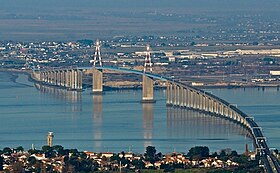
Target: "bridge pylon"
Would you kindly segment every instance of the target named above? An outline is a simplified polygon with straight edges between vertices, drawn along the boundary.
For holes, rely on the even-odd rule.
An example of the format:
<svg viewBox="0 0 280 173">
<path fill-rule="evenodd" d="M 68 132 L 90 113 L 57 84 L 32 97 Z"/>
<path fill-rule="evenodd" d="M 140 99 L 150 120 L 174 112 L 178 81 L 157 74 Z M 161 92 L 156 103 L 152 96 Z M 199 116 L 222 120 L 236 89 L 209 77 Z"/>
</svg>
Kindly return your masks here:
<svg viewBox="0 0 280 173">
<path fill-rule="evenodd" d="M 145 59 L 143 75 L 142 82 L 142 98 L 141 102 L 144 103 L 155 103 L 156 101 L 154 99 L 154 89 L 153 87 L 154 83 L 153 79 L 145 74 L 147 70 L 147 66 L 149 66 L 150 73 L 152 73 L 152 64 L 150 51 L 150 47 L 151 46 L 147 45 L 146 50 L 146 55 Z"/>
<path fill-rule="evenodd" d="M 98 69 L 96 68 L 97 62 L 101 68 L 102 66 L 102 62 L 101 53 L 100 46 L 101 48 L 100 41 L 98 40 L 96 40 L 95 48 L 94 61 L 93 59 L 92 79 L 92 94 L 102 94 L 103 92 L 103 73 L 102 69 Z"/>
</svg>

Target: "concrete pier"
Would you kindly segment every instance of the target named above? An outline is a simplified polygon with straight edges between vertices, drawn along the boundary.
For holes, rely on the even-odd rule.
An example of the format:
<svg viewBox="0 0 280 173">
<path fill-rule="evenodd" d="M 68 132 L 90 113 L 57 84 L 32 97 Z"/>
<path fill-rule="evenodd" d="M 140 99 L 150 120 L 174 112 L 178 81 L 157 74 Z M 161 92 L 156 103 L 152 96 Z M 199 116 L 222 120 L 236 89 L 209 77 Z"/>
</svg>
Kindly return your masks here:
<svg viewBox="0 0 280 173">
<path fill-rule="evenodd" d="M 75 90 L 77 88 L 76 79 L 77 78 L 76 75 L 76 70 L 71 70 L 71 90 Z"/>
<path fill-rule="evenodd" d="M 143 75 L 142 88 L 142 98 L 141 102 L 144 103 L 155 103 L 156 101 L 154 99 L 153 85 L 154 83 L 153 79 L 145 75 Z"/>
<path fill-rule="evenodd" d="M 173 101 L 172 96 L 173 98 L 172 89 L 173 91 L 172 86 L 172 84 L 168 82 L 167 83 L 167 94 L 166 92 L 167 100 L 166 105 L 169 106 L 173 106 Z"/>
<path fill-rule="evenodd" d="M 65 73 L 65 86 L 66 88 L 70 88 L 71 86 L 71 74 L 70 70 L 66 70 Z"/>
<path fill-rule="evenodd" d="M 82 84 L 83 72 L 81 70 L 77 70 L 77 90 L 80 90 L 78 91 L 82 90 Z"/>
<path fill-rule="evenodd" d="M 92 84 L 92 94 L 103 94 L 103 74 L 102 70 L 99 70 L 95 68 L 93 68 Z"/>
</svg>

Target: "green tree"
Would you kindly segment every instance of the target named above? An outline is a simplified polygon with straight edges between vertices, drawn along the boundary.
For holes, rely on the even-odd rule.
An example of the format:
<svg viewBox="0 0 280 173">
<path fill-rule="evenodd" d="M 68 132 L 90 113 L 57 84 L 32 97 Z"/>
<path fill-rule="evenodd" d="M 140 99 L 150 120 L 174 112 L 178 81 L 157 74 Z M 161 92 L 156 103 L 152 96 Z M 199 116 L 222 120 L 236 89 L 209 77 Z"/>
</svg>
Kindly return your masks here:
<svg viewBox="0 0 280 173">
<path fill-rule="evenodd" d="M 152 164 L 155 163 L 156 150 L 155 147 L 151 146 L 147 146 L 149 147 L 146 147 L 145 158 L 146 160 L 151 162 Z"/>
<path fill-rule="evenodd" d="M 232 157 L 237 157 L 238 155 L 239 154 L 235 151 L 232 151 L 230 155 Z"/>
<path fill-rule="evenodd" d="M 109 159 L 112 161 L 118 161 L 119 162 L 120 161 L 120 157 L 116 154 L 115 154 Z"/>
<path fill-rule="evenodd" d="M 222 150 L 219 156 L 222 157 L 226 156 L 226 152 L 223 150 Z"/>
<path fill-rule="evenodd" d="M 63 150 L 65 148 L 60 145 L 55 145 L 51 148 L 54 148 L 52 149 L 58 152 L 59 150 Z"/>
<path fill-rule="evenodd" d="M 27 160 L 30 166 L 31 165 L 35 165 L 37 161 L 35 157 L 32 156 L 27 159 Z"/>
<path fill-rule="evenodd" d="M 39 154 L 44 153 L 42 151 L 34 149 L 33 151 L 33 149 L 29 149 L 28 152 L 30 155 L 35 154 Z"/>
<path fill-rule="evenodd" d="M 189 156 L 192 160 L 193 158 L 200 159 L 210 156 L 209 155 L 209 148 L 205 146 L 198 146 L 191 148 L 188 153 L 187 156 Z"/>
<path fill-rule="evenodd" d="M 144 162 L 141 160 L 133 160 L 132 163 L 136 168 L 136 169 L 140 169 L 140 170 L 144 168 L 145 166 Z"/>
<path fill-rule="evenodd" d="M 12 151 L 11 148 L 7 147 L 6 146 L 3 150 L 3 153 L 7 155 L 11 155 Z"/>
<path fill-rule="evenodd" d="M 3 171 L 3 167 L 4 159 L 1 155 L 0 157 L 0 171 Z"/>
<path fill-rule="evenodd" d="M 25 149 L 21 146 L 19 146 L 13 150 L 17 151 L 15 152 L 23 152 L 24 150 Z"/>
</svg>

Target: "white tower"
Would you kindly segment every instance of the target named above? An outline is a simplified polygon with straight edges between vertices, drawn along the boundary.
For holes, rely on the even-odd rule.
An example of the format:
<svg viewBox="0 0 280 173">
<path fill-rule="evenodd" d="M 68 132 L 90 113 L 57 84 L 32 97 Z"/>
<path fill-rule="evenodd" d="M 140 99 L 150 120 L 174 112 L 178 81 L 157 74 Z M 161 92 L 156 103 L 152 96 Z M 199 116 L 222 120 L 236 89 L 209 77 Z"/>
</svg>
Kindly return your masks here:
<svg viewBox="0 0 280 173">
<path fill-rule="evenodd" d="M 151 58 L 150 47 L 151 46 L 147 45 L 146 50 L 146 54 L 144 66 L 144 74 L 147 70 L 147 66 L 149 66 L 151 74 L 152 72 L 152 63 Z"/>
<path fill-rule="evenodd" d="M 95 51 L 93 63 L 93 67 L 96 67 L 96 63 L 99 62 L 99 65 L 101 68 L 102 64 L 101 53 L 100 49 L 101 45 L 100 46 L 100 42 L 97 38 L 95 46 Z M 97 59 L 98 56 L 98 61 Z"/>
<path fill-rule="evenodd" d="M 53 136 L 54 138 L 53 132 L 49 132 L 47 138 L 47 142 L 48 146 L 52 147 L 53 141 Z"/>
</svg>

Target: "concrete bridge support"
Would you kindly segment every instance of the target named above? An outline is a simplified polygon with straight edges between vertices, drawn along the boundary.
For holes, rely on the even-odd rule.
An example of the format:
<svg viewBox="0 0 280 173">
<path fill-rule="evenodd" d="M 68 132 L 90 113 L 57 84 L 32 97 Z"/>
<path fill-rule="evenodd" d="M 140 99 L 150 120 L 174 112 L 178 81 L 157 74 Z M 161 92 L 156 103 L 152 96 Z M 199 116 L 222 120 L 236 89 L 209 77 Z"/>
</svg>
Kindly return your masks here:
<svg viewBox="0 0 280 173">
<path fill-rule="evenodd" d="M 78 75 L 77 73 L 78 77 L 78 82 L 77 80 L 78 88 L 76 89 L 81 90 L 82 90 L 82 81 L 83 75 L 83 71 L 79 70 L 77 71 Z"/>
<path fill-rule="evenodd" d="M 51 71 L 47 72 L 47 83 L 50 84 L 51 82 L 51 72 L 49 72 Z"/>
<path fill-rule="evenodd" d="M 214 99 L 214 113 L 218 115 L 219 114 L 218 105 L 219 104 L 216 99 L 215 101 Z"/>
<path fill-rule="evenodd" d="M 187 98 L 188 100 L 187 95 L 187 89 L 183 88 L 183 107 L 186 108 L 187 106 Z"/>
<path fill-rule="evenodd" d="M 224 104 L 220 103 L 220 108 L 219 106 L 220 110 L 219 108 L 219 113 L 222 117 L 223 115 L 223 105 Z"/>
<path fill-rule="evenodd" d="M 174 90 L 173 104 L 173 106 L 178 106 L 178 93 L 177 89 L 178 91 L 177 85 L 174 84 L 173 86 Z"/>
<path fill-rule="evenodd" d="M 190 99 L 189 97 L 190 103 L 190 108 L 194 109 L 195 107 L 195 101 L 194 103 L 195 97 L 195 92 L 192 90 L 190 90 Z"/>
<path fill-rule="evenodd" d="M 191 106 L 191 97 L 192 99 L 191 95 L 191 92 L 188 88 L 187 91 L 187 107 L 190 108 Z"/>
<path fill-rule="evenodd" d="M 202 99 L 203 105 L 202 110 L 205 111 L 206 111 L 206 96 L 204 95 L 202 95 Z"/>
<path fill-rule="evenodd" d="M 99 70 L 95 68 L 93 68 L 92 89 L 92 94 L 102 94 L 103 92 L 103 74 L 102 70 Z"/>
<path fill-rule="evenodd" d="M 40 72 L 40 82 L 44 82 L 44 72 Z"/>
<path fill-rule="evenodd" d="M 55 75 L 54 71 L 51 71 L 50 74 L 51 78 L 50 81 L 51 79 L 51 84 L 54 85 L 54 81 L 55 79 L 54 75 Z"/>
<path fill-rule="evenodd" d="M 203 105 L 204 107 L 203 100 L 204 99 L 202 94 L 200 92 L 199 97 L 199 110 L 203 110 Z"/>
<path fill-rule="evenodd" d="M 48 83 L 49 83 L 49 77 L 50 79 L 49 72 L 45 72 L 46 77 L 45 82 Z"/>
<path fill-rule="evenodd" d="M 180 105 L 180 100 L 181 102 L 180 97 L 180 87 L 178 86 L 176 86 L 176 105 L 175 106 L 179 107 Z"/>
<path fill-rule="evenodd" d="M 77 71 L 75 70 L 71 70 L 71 89 L 73 90 L 77 89 Z"/>
<path fill-rule="evenodd" d="M 229 116 L 228 111 L 228 107 L 226 106 L 224 106 L 224 115 L 227 119 Z"/>
<path fill-rule="evenodd" d="M 196 109 L 200 110 L 201 103 L 200 99 L 201 101 L 201 98 L 200 93 L 196 93 Z"/>
<path fill-rule="evenodd" d="M 50 73 L 50 84 L 53 85 L 54 85 L 54 72 L 52 70 Z"/>
<path fill-rule="evenodd" d="M 60 78 L 60 74 L 59 71 L 55 71 L 55 84 L 56 86 L 60 86 L 59 83 Z"/>
<path fill-rule="evenodd" d="M 61 86 L 64 87 L 65 87 L 65 71 L 63 69 L 61 72 L 60 70 L 61 78 Z"/>
<path fill-rule="evenodd" d="M 205 96 L 206 101 L 205 104 L 206 108 L 205 111 L 208 112 L 209 110 L 209 105 L 210 101 L 209 97 Z"/>
<path fill-rule="evenodd" d="M 145 75 L 143 75 L 142 86 L 142 98 L 141 102 L 144 103 L 155 103 L 154 97 L 154 93 L 153 89 L 154 90 L 153 86 L 154 82 L 153 79 Z"/>
<path fill-rule="evenodd" d="M 193 107 L 194 109 L 198 109 L 198 94 L 195 90 L 193 93 L 194 98 L 193 96 L 193 104 L 194 102 Z"/>
<path fill-rule="evenodd" d="M 57 86 L 60 86 L 61 88 L 61 71 L 59 69 L 57 72 Z"/>
<path fill-rule="evenodd" d="M 184 90 L 182 86 L 179 86 L 179 103 L 180 101 L 179 105 L 182 109 L 184 106 L 184 102 L 183 104 L 184 100 Z"/>
<path fill-rule="evenodd" d="M 173 88 L 171 83 L 167 82 L 167 91 L 166 96 L 167 94 L 167 100 L 166 105 L 169 106 L 173 106 L 173 99 L 172 98 L 173 96 L 172 91 L 173 93 L 172 89 L 173 91 L 172 87 Z"/>
<path fill-rule="evenodd" d="M 65 86 L 66 88 L 70 88 L 71 86 L 71 71 L 70 70 L 66 70 L 65 73 Z"/>
<path fill-rule="evenodd" d="M 56 71 L 52 71 L 52 85 L 56 85 L 57 76 L 56 75 Z"/>
</svg>

